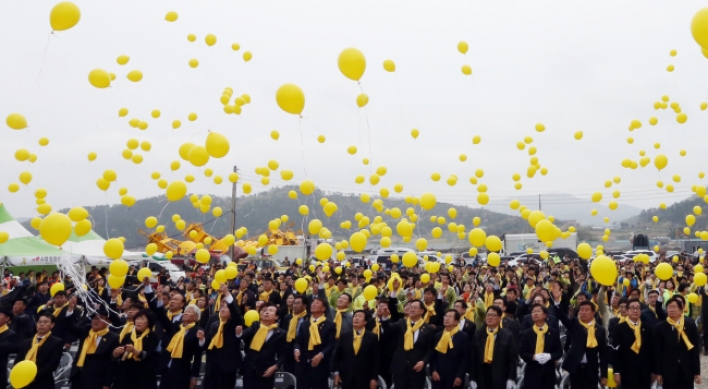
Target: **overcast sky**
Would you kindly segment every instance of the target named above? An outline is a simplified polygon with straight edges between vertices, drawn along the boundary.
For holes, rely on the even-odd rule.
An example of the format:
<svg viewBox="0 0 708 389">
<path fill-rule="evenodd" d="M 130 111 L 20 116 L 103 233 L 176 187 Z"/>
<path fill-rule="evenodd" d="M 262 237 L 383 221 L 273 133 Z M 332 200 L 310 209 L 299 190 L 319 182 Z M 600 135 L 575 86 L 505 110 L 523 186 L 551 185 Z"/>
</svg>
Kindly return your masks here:
<svg viewBox="0 0 708 389">
<path fill-rule="evenodd" d="M 589 202 L 593 191 L 623 191 L 618 202 L 647 208 L 687 198 L 701 171 L 708 168 L 700 154 L 705 147 L 708 113 L 698 108 L 707 98 L 707 62 L 689 33 L 690 19 L 706 2 L 612 1 L 576 2 L 552 1 L 221 1 L 75 1 L 82 11 L 81 22 L 71 30 L 50 34 L 49 13 L 55 1 L 3 0 L 0 4 L 0 155 L 0 199 L 15 216 L 36 216 L 33 191 L 41 186 L 49 191 L 48 202 L 56 209 L 72 206 L 119 203 L 118 189 L 125 186 L 136 199 L 164 193 L 149 176 L 155 170 L 171 181 L 192 173 L 197 178 L 189 192 L 230 195 L 230 184 L 217 185 L 185 161 L 176 173 L 169 168 L 183 142 L 203 143 L 209 129 L 227 135 L 231 142 L 230 154 L 207 165 L 225 178 L 235 164 L 256 191 L 283 184 L 278 173 L 271 174 L 271 184 L 264 188 L 253 170 L 273 159 L 295 172 L 294 184 L 308 177 L 324 190 L 365 193 L 402 183 L 408 196 L 431 190 L 442 201 L 476 206 L 476 189 L 467 179 L 482 167 L 492 204 L 519 195 L 571 193 Z M 360 84 L 371 100 L 364 110 L 354 104 L 361 87 L 338 72 L 337 56 L 346 47 L 358 47 L 367 57 L 367 68 Z M 274 92 L 285 82 L 301 86 L 307 98 L 302 120 L 278 109 Z M 669 167 L 660 173 L 654 167 L 626 170 L 619 165 L 624 158 L 639 159 L 639 150 L 668 155 Z M 224 114 L 219 98 L 226 86 L 253 99 L 240 116 Z M 548 176 L 524 177 L 530 156 L 515 145 L 531 135 L 541 164 L 549 169 Z M 151 141 L 153 147 L 139 166 L 120 157 L 129 138 Z M 86 81 L 89 71 L 100 67 L 118 75 L 109 89 L 96 89 Z M 652 104 L 665 94 L 679 103 L 689 119 L 679 126 L 671 109 L 655 111 Z M 355 175 L 371 173 L 380 165 L 389 169 L 377 187 L 354 184 Z M 4 126 L 4 118 L 13 111 L 25 114 L 30 128 L 16 132 Z M 35 175 L 32 184 L 11 195 L 6 189 L 25 169 Z M 118 179 L 105 194 L 94 183 L 108 168 L 118 171 Z M 35 164 L 17 162 L 12 155 L 23 146 L 39 156 Z M 656 180 L 670 181 L 675 173 L 683 178 L 672 195 L 656 187 Z M 149 128 L 142 132 L 127 125 L 131 117 L 149 121 Z M 126 74 L 136 68 L 145 74 L 140 83 L 128 82 Z M 523 190 L 515 191 L 511 177 L 516 171 L 522 175 Z M 383 71 L 382 61 L 394 59 L 397 69 L 394 74 Z M 603 181 L 619 175 L 622 183 L 606 190 Z M 470 43 L 465 57 L 455 49 L 460 39 Z M 629 134 L 630 120 L 641 119 L 644 127 Z M 209 33 L 217 35 L 218 43 L 208 48 L 203 39 Z M 175 24 L 163 20 L 168 11 L 179 12 Z M 121 53 L 132 57 L 125 67 L 115 63 Z M 453 188 L 444 182 L 452 173 L 460 178 Z M 468 63 L 474 74 L 465 77 L 459 69 Z M 40 148 L 36 141 L 46 135 L 51 145 Z M 245 64 L 241 53 L 251 50 L 254 59 Z M 187 66 L 191 57 L 200 60 L 198 69 Z M 277 142 L 268 137 L 273 128 L 281 133 Z M 438 171 L 444 179 L 432 183 L 429 176 Z M 541 134 L 533 129 L 540 121 L 548 129 Z M 127 118 L 117 117 L 121 107 L 130 109 Z M 87 153 L 96 152 L 99 159 L 89 164 Z M 355 144 L 359 151 L 352 157 L 345 150 Z M 160 119 L 149 117 L 152 109 L 161 109 Z M 658 126 L 648 125 L 649 116 L 658 116 Z M 181 119 L 182 127 L 173 131 L 171 121 Z M 190 111 L 199 114 L 196 122 L 186 120 Z M 585 137 L 577 142 L 572 135 L 581 129 Z M 483 137 L 479 146 L 471 143 L 474 134 Z M 414 127 L 421 132 L 416 141 L 409 134 Z M 317 143 L 319 133 L 328 137 L 324 144 Z M 198 37 L 193 44 L 186 39 L 191 32 Z M 235 41 L 242 47 L 237 53 L 230 48 Z M 464 152 L 469 158 L 464 164 L 457 157 Z M 361 164 L 364 156 L 372 160 L 368 167 Z M 636 141 L 632 146 L 625 141 L 630 134 Z M 670 63 L 677 69 L 671 73 L 665 70 Z"/>
</svg>

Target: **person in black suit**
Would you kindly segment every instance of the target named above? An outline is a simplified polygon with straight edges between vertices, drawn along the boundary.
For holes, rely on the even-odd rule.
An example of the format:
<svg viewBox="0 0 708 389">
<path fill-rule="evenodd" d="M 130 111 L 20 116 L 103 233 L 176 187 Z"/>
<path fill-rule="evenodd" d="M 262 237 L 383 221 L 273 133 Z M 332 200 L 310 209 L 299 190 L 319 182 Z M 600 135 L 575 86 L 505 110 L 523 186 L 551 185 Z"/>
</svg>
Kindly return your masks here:
<svg viewBox="0 0 708 389">
<path fill-rule="evenodd" d="M 433 342 L 436 346 L 432 354 L 430 361 L 430 367 L 433 389 L 451 389 L 455 387 L 462 388 L 469 365 L 469 349 L 470 342 L 466 333 L 459 328 L 459 323 L 462 316 L 456 309 L 450 309 L 444 316 L 443 323 L 444 327 L 443 331 L 438 331 L 434 337 Z"/>
<path fill-rule="evenodd" d="M 301 325 L 295 340 L 293 347 L 294 358 L 296 362 L 295 374 L 297 379 L 297 389 L 327 389 L 330 372 L 330 364 L 335 345 L 335 337 L 336 327 L 334 323 L 328 320 L 325 316 L 327 305 L 327 299 L 320 296 L 321 292 L 313 300 L 310 307 L 310 314 Z M 320 286 L 315 282 L 312 289 L 321 291 Z"/>
<path fill-rule="evenodd" d="M 510 330 L 500 327 L 502 311 L 499 307 L 492 305 L 486 309 L 485 327 L 479 328 L 475 334 L 472 353 L 473 365 L 470 376 L 470 385 L 472 389 L 513 389 L 516 381 L 516 366 L 518 358 L 518 353 L 513 336 Z"/>
<path fill-rule="evenodd" d="M 201 310 L 195 305 L 188 305 L 181 315 L 182 323 L 170 321 L 163 307 L 159 305 L 155 312 L 159 321 L 162 325 L 165 332 L 162 342 L 165 346 L 162 350 L 163 360 L 167 359 L 167 363 L 163 370 L 160 389 L 187 389 L 195 385 L 200 372 L 202 351 L 205 344 L 205 335 L 203 330 L 196 326 L 200 318 Z M 174 295 L 184 298 L 181 294 Z"/>
<path fill-rule="evenodd" d="M 408 318 L 399 320 L 391 324 L 391 331 L 396 345 L 390 369 L 393 376 L 393 383 L 397 389 L 422 389 L 425 384 L 425 367 L 429 362 L 432 356 L 435 330 L 430 324 L 426 324 L 423 317 L 424 313 L 428 313 L 423 302 L 419 300 L 414 300 L 407 303 Z M 392 311 L 397 308 L 396 292 L 391 292 L 389 306 Z M 433 288 L 426 289 L 428 294 L 435 292 Z M 441 319 L 443 315 L 435 315 Z"/>
<path fill-rule="evenodd" d="M 157 383 L 156 372 L 159 355 L 157 348 L 160 342 L 159 332 L 153 331 L 157 319 L 151 310 L 142 309 L 131 315 L 132 326 L 130 332 L 126 334 L 119 341 L 119 346 L 113 350 L 112 355 L 117 364 L 113 389 L 157 389 Z M 135 304 L 130 308 L 134 309 L 138 304 Z"/>
<path fill-rule="evenodd" d="M 498 307 L 502 310 L 502 318 L 500 324 L 501 328 L 505 328 L 511 331 L 516 346 L 518 351 L 520 341 L 520 337 L 522 332 L 520 322 L 514 318 L 517 307 L 514 302 L 508 302 L 504 297 L 494 297 L 494 305 Z M 531 314 L 526 316 L 530 318 Z"/>
<path fill-rule="evenodd" d="M 608 343 L 613 344 L 612 340 L 614 335 L 615 330 L 618 324 L 623 323 L 627 320 L 628 300 L 626 297 L 620 297 L 618 305 L 618 311 L 619 315 L 611 318 L 608 323 L 608 329 L 607 327 L 608 337 Z"/>
<path fill-rule="evenodd" d="M 647 293 L 647 308 L 644 309 L 641 314 L 641 320 L 643 325 L 653 328 L 660 322 L 666 320 L 667 316 L 665 310 L 662 309 L 662 304 L 658 302 L 659 294 L 659 290 L 652 290 Z M 708 341 L 708 336 L 705 337 L 706 341 Z M 708 303 L 704 306 L 708 307 Z M 704 327 L 708 329 L 708 326 Z M 708 308 L 703 308 L 704 309 L 708 309 Z"/>
<path fill-rule="evenodd" d="M 468 341 L 470 342 L 473 340 L 476 329 L 476 325 L 474 321 L 467 320 L 465 317 L 468 307 L 467 303 L 463 300 L 456 300 L 453 306 L 456 311 L 460 313 L 459 326 L 460 330 L 468 335 Z"/>
<path fill-rule="evenodd" d="M 62 291 L 57 292 L 48 302 L 45 307 L 40 309 L 40 312 L 48 312 L 54 315 L 55 319 L 55 325 L 53 330 L 54 336 L 58 337 L 64 341 L 64 347 L 67 351 L 75 337 L 70 334 L 68 330 L 69 324 L 74 322 L 80 314 L 79 310 L 68 313 L 69 303 L 66 292 Z"/>
<path fill-rule="evenodd" d="M 286 331 L 287 351 L 284 356 L 283 366 L 283 370 L 294 375 L 296 363 L 294 358 L 293 349 L 294 342 L 300 326 L 305 322 L 307 314 L 307 296 L 298 294 L 293 297 L 292 309 L 292 313 L 286 315 L 280 322 L 280 328 Z"/>
<path fill-rule="evenodd" d="M 649 388 L 652 382 L 653 348 L 653 328 L 646 325 L 640 320 L 641 312 L 641 303 L 636 299 L 630 299 L 627 303 L 627 320 L 615 327 L 612 342 L 613 349 L 610 360 L 613 368 L 615 382 L 625 389 L 638 389 Z"/>
<path fill-rule="evenodd" d="M 245 332 L 241 326 L 236 326 L 236 336 L 241 338 L 244 342 L 246 355 L 242 369 L 244 389 L 272 389 L 274 385 L 275 373 L 282 365 L 287 348 L 286 331 L 278 327 L 277 323 L 279 312 L 278 307 L 271 303 L 264 303 L 260 310 L 260 322 L 254 322 Z"/>
<path fill-rule="evenodd" d="M 578 317 L 569 318 L 565 311 L 558 311 L 560 320 L 567 329 L 567 337 L 570 341 L 570 348 L 561 367 L 570 374 L 571 388 L 576 389 L 597 389 L 597 377 L 600 376 L 601 385 L 605 386 L 607 381 L 608 354 L 607 347 L 607 331 L 595 319 L 595 305 L 590 301 L 579 302 Z"/>
<path fill-rule="evenodd" d="M 243 318 L 232 295 L 229 293 L 227 285 L 223 283 L 219 292 L 224 297 L 218 314 L 219 319 L 212 322 L 206 330 L 206 343 L 207 347 L 204 385 L 204 389 L 233 389 L 236 382 L 236 374 L 242 363 L 242 357 L 240 349 L 240 343 L 235 334 L 235 328 L 243 323 Z"/>
<path fill-rule="evenodd" d="M 112 360 L 112 354 L 119 343 L 117 334 L 110 332 L 108 328 L 109 322 L 108 313 L 106 307 L 101 304 L 94 313 L 90 322 L 80 325 L 69 321 L 68 331 L 80 341 L 77 353 L 71 370 L 70 379 L 72 389 L 101 389 L 112 385 L 115 372 L 115 365 Z M 74 296 L 70 301 L 68 309 L 68 315 L 72 315 L 76 307 L 76 297 Z"/>
<path fill-rule="evenodd" d="M 447 301 L 443 293 L 439 293 L 432 287 L 428 287 L 424 289 L 423 298 L 425 313 L 423 318 L 427 324 L 429 324 L 434 328 L 442 326 L 444 313 L 445 315 Z"/>
<path fill-rule="evenodd" d="M 251 278 L 250 274 L 245 274 L 239 283 L 239 289 L 236 295 L 236 302 L 239 307 L 240 311 L 244 314 L 249 310 L 256 309 L 256 302 L 258 299 L 256 294 L 257 288 L 255 293 L 250 286 Z"/>
<path fill-rule="evenodd" d="M 550 327 L 556 329 L 554 330 L 559 330 L 559 322 L 558 317 L 554 315 L 551 311 L 556 312 L 563 307 L 561 303 L 554 308 L 550 308 L 547 303 L 547 299 L 540 293 L 535 295 L 530 306 L 531 307 L 535 304 L 540 304 L 548 308 L 547 312 L 548 312 L 546 320 Z M 529 310 L 529 314 L 526 314 L 523 319 L 520 332 L 522 333 L 527 330 L 532 328 L 534 323 Z"/>
<path fill-rule="evenodd" d="M 378 385 L 378 375 L 380 363 L 379 342 L 376 334 L 366 331 L 366 311 L 358 310 L 353 313 L 353 329 L 340 334 L 334 354 L 333 360 L 334 382 L 335 387 L 341 383 L 342 389 L 376 389 Z"/>
<path fill-rule="evenodd" d="M 379 348 L 379 375 L 386 383 L 387 387 L 390 387 L 392 383 L 392 377 L 390 371 L 390 367 L 392 362 L 393 350 L 395 345 L 393 335 L 391 328 L 391 323 L 397 320 L 400 315 L 396 308 L 392 313 L 389 308 L 389 302 L 385 299 L 377 299 L 376 313 L 374 317 L 370 318 L 367 324 L 367 330 L 378 336 Z"/>
<path fill-rule="evenodd" d="M 21 340 L 15 332 L 10 327 L 8 323 L 13 319 L 12 310 L 6 306 L 2 306 L 0 309 L 0 383 L 4 384 L 8 382 L 7 372 L 6 368 L 9 354 L 14 352 L 18 349 Z"/>
<path fill-rule="evenodd" d="M 260 293 L 259 298 L 260 301 L 268 302 L 277 306 L 278 308 L 281 304 L 281 296 L 279 291 L 275 290 L 274 285 L 274 281 L 270 278 L 265 278 L 263 282 L 263 292 Z"/>
<path fill-rule="evenodd" d="M 19 341 L 27 339 L 34 335 L 35 327 L 34 317 L 26 312 L 27 307 L 27 303 L 25 299 L 17 299 L 12 306 L 12 320 L 9 325 L 11 330 L 17 334 Z"/>
<path fill-rule="evenodd" d="M 64 344 L 62 339 L 51 335 L 51 331 L 55 324 L 55 318 L 50 312 L 42 312 L 37 316 L 36 327 L 36 335 L 32 338 L 24 340 L 19 347 L 15 361 L 31 360 L 35 362 L 38 369 L 34 381 L 27 386 L 26 389 L 54 389 L 54 379 L 53 374 L 60 363 Z"/>
<path fill-rule="evenodd" d="M 695 323 L 684 316 L 683 311 L 683 301 L 676 296 L 667 301 L 666 305 L 668 316 L 667 320 L 659 323 L 654 329 L 654 368 L 657 375 L 657 382 L 666 389 L 692 388 L 694 383 L 701 384 L 699 354 L 699 336 Z"/>
<path fill-rule="evenodd" d="M 533 304 L 530 315 L 534 322 L 534 327 L 523 332 L 520 342 L 519 355 L 526 363 L 524 373 L 524 389 L 554 389 L 556 377 L 555 363 L 561 358 L 563 353 L 559 331 L 550 327 L 546 322 L 548 311 L 546 307 L 540 304 Z"/>
</svg>

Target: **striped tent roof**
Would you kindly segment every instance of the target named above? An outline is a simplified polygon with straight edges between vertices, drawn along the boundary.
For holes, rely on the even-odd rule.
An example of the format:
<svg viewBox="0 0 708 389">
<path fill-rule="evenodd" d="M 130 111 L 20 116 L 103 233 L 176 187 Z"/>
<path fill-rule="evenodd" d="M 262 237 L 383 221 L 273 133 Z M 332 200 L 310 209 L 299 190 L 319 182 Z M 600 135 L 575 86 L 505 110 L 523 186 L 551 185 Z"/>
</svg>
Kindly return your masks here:
<svg viewBox="0 0 708 389">
<path fill-rule="evenodd" d="M 15 220 L 3 204 L 0 203 L 0 231 L 8 232 L 9 236 L 8 241 L 0 245 L 0 257 L 16 257 L 20 256 L 24 257 L 43 256 L 59 256 L 72 253 L 63 251 L 51 245 L 36 237 Z"/>
</svg>

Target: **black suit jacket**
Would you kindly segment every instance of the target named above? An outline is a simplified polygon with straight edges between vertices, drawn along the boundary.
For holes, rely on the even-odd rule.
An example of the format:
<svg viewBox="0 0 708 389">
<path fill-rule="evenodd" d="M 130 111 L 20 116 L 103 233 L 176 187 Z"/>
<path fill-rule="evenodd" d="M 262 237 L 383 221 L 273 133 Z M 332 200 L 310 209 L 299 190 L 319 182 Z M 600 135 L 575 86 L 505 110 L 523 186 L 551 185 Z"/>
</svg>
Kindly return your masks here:
<svg viewBox="0 0 708 389">
<path fill-rule="evenodd" d="M 654 342 L 653 328 L 641 322 L 641 346 L 639 354 L 635 353 L 631 348 L 635 341 L 635 337 L 634 332 L 627 322 L 619 324 L 615 327 L 612 339 L 612 351 L 610 356 L 610 360 L 615 374 L 621 374 L 622 381 L 627 382 L 636 382 L 638 387 L 649 387 L 651 383 L 651 374 L 654 370 L 653 365 L 654 365 L 653 340 Z"/>
<path fill-rule="evenodd" d="M 241 337 L 245 346 L 244 348 L 246 356 L 243 365 L 242 371 L 244 376 L 249 376 L 253 375 L 260 377 L 264 374 L 267 369 L 276 364 L 280 368 L 284 359 L 284 355 L 287 350 L 287 340 L 286 342 L 287 331 L 280 328 L 275 328 L 270 337 L 264 343 L 260 351 L 255 351 L 250 348 L 251 342 L 260 327 L 261 322 L 254 322 L 249 328 L 244 331 Z M 325 362 L 324 358 L 321 364 Z"/>
<path fill-rule="evenodd" d="M 409 374 L 418 362 L 422 361 L 427 365 L 431 359 L 434 346 L 433 341 L 436 330 L 429 324 L 424 324 L 419 328 L 417 340 L 415 340 L 413 349 L 405 351 L 405 334 L 407 330 L 407 323 L 405 319 L 401 319 L 394 323 L 391 323 L 391 329 L 396 345 L 390 369 L 392 373 L 401 374 Z"/>
<path fill-rule="evenodd" d="M 656 306 L 656 310 L 655 312 L 647 308 L 642 311 L 640 319 L 643 324 L 649 327 L 655 327 L 658 323 L 666 320 L 667 314 L 665 310 L 661 307 L 661 303 L 657 302 Z"/>
<path fill-rule="evenodd" d="M 365 332 L 361 340 L 361 345 L 357 354 L 354 353 L 353 340 L 353 332 L 349 331 L 342 333 L 337 341 L 337 345 L 334 353 L 332 370 L 338 372 L 342 381 L 344 387 L 359 388 L 368 388 L 371 380 L 378 380 L 380 360 L 379 345 L 377 337 L 374 333 L 364 330 Z"/>
<path fill-rule="evenodd" d="M 447 300 L 441 299 L 435 299 L 434 305 L 435 315 L 430 317 L 428 321 L 428 325 L 429 324 L 436 327 L 443 327 L 443 320 L 445 313 L 447 302 Z M 423 315 L 424 320 L 428 314 L 427 310 Z"/>
<path fill-rule="evenodd" d="M 208 349 L 209 345 L 216 334 L 220 325 L 220 319 L 213 320 L 206 331 L 205 348 L 206 346 L 206 365 L 218 364 L 220 372 L 227 373 L 232 373 L 236 371 L 241 367 L 242 359 L 242 355 L 240 349 L 240 341 L 235 334 L 235 328 L 243 324 L 243 318 L 235 301 L 228 305 L 231 315 L 229 321 L 225 323 L 222 331 L 223 337 L 223 346 L 219 348 Z"/>
<path fill-rule="evenodd" d="M 556 315 L 550 313 L 550 308 L 547 316 L 546 323 L 552 328 L 559 331 L 559 321 Z M 534 324 L 531 315 L 525 315 L 521 326 L 520 333 L 522 333 L 531 328 Z"/>
<path fill-rule="evenodd" d="M 8 354 L 16 352 L 20 344 L 21 340 L 13 330 L 9 329 L 0 334 L 0 383 L 7 383 L 7 369 L 4 367 L 8 366 Z"/>
<path fill-rule="evenodd" d="M 588 333 L 584 326 L 582 326 L 576 317 L 570 318 L 563 311 L 559 317 L 564 326 L 567 328 L 567 338 L 570 343 L 570 347 L 568 353 L 563 362 L 562 368 L 571 374 L 575 374 L 580 366 L 583 357 L 587 356 L 587 371 L 589 375 L 588 379 L 596 380 L 598 373 L 598 368 L 601 379 L 607 377 L 608 358 L 607 341 L 607 334 L 606 329 L 595 319 L 595 335 L 598 346 L 590 349 L 586 348 Z"/>
<path fill-rule="evenodd" d="M 443 388 L 451 388 L 455 378 L 459 378 L 464 381 L 465 375 L 469 369 L 470 340 L 464 331 L 458 331 L 452 338 L 453 344 L 453 348 L 448 348 L 447 352 L 443 354 L 435 349 L 443 334 L 443 331 L 439 331 L 434 336 L 432 344 L 433 350 L 430 362 L 430 372 L 437 372 L 440 376 Z"/>
<path fill-rule="evenodd" d="M 94 354 L 87 354 L 84 361 L 83 367 L 77 366 L 82 349 L 91 328 L 90 322 L 80 326 L 69 323 L 69 332 L 74 336 L 78 338 L 80 342 L 74 360 L 70 376 L 73 388 L 100 389 L 104 386 L 112 386 L 115 370 L 115 365 L 112 359 L 112 353 L 119 344 L 119 337 L 116 333 L 109 332 L 102 336 L 95 350 Z"/>
<path fill-rule="evenodd" d="M 494 351 L 491 365 L 493 380 L 493 388 L 487 388 L 485 385 L 485 380 L 480 378 L 483 376 L 485 348 L 488 335 L 486 326 L 477 330 L 473 343 L 474 347 L 473 351 L 474 367 L 471 372 L 470 377 L 471 380 L 477 382 L 479 389 L 487 389 L 505 388 L 508 380 L 516 381 L 517 374 L 516 367 L 518 356 L 518 350 L 515 344 L 512 332 L 505 328 L 499 328 L 494 344 Z"/>
<path fill-rule="evenodd" d="M 684 327 L 684 331 L 694 347 L 689 351 L 684 342 L 679 337 L 673 326 L 666 321 L 661 322 L 654 327 L 654 356 L 655 360 L 654 364 L 655 374 L 662 375 L 665 384 L 676 385 L 679 375 L 692 378 L 695 375 L 700 375 L 699 351 L 700 347 L 698 332 L 695 323 L 684 316 L 681 320 L 685 320 Z"/>
<path fill-rule="evenodd" d="M 142 350 L 139 362 L 132 358 L 123 360 L 121 356 L 117 361 L 116 373 L 112 389 L 141 389 L 154 388 L 159 358 L 159 353 L 157 349 L 160 339 L 160 334 L 153 330 L 142 339 Z M 126 335 L 118 346 L 133 344 L 130 335 Z"/>
<path fill-rule="evenodd" d="M 52 335 L 44 343 L 37 352 L 36 363 L 38 370 L 34 381 L 25 388 L 32 389 L 54 389 L 54 379 L 53 374 L 60 363 L 64 345 L 63 340 Z M 16 362 L 24 360 L 27 353 L 30 349 L 34 338 L 23 340 L 17 354 Z"/>
<path fill-rule="evenodd" d="M 321 344 L 313 347 L 313 350 L 308 350 L 310 335 L 309 329 L 311 316 L 307 315 L 301 325 L 296 337 L 293 349 L 300 351 L 300 362 L 296 364 L 295 372 L 299 376 L 304 370 L 306 365 L 309 365 L 312 358 L 319 353 L 323 353 L 323 358 L 316 368 L 312 368 L 313 380 L 321 379 L 330 375 L 330 364 L 333 352 L 336 346 L 335 337 L 336 327 L 334 323 L 326 319 L 324 316 L 320 317 L 325 319 L 319 322 L 318 326 Z"/>
<path fill-rule="evenodd" d="M 542 365 L 533 359 L 536 352 L 537 335 L 533 328 L 528 329 L 522 333 L 519 350 L 519 355 L 526 363 L 524 374 L 524 384 L 529 387 L 541 387 L 541 383 L 544 382 L 544 376 L 548 382 L 550 376 L 555 381 L 555 362 L 559 360 L 563 354 L 559 331 L 548 326 L 548 330 L 544 335 L 544 348 L 543 353 L 547 353 L 551 355 L 551 360 Z"/>
<path fill-rule="evenodd" d="M 31 337 L 35 334 L 36 330 L 36 325 L 33 317 L 25 312 L 19 314 L 13 315 L 12 320 L 10 324 L 10 330 L 14 331 L 18 337 L 20 341 L 27 339 Z"/>
<path fill-rule="evenodd" d="M 515 343 L 518 351 L 520 343 L 520 339 L 522 332 L 521 325 L 518 320 L 506 317 L 503 317 L 501 324 L 502 328 L 508 329 L 512 332 Z"/>
</svg>

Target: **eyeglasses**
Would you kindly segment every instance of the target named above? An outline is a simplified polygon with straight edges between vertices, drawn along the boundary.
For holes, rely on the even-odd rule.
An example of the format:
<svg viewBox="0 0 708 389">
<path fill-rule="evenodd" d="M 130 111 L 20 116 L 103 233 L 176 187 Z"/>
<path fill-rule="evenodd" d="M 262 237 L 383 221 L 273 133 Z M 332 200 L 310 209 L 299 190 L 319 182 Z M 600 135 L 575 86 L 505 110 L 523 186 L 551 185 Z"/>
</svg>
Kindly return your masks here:
<svg viewBox="0 0 708 389">
<path fill-rule="evenodd" d="M 642 309 L 639 307 L 631 307 L 627 309 L 630 311 L 639 311 Z"/>
<path fill-rule="evenodd" d="M 492 314 L 487 313 L 489 314 L 486 314 L 486 317 L 498 317 L 500 316 L 494 313 Z"/>
</svg>

